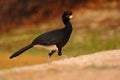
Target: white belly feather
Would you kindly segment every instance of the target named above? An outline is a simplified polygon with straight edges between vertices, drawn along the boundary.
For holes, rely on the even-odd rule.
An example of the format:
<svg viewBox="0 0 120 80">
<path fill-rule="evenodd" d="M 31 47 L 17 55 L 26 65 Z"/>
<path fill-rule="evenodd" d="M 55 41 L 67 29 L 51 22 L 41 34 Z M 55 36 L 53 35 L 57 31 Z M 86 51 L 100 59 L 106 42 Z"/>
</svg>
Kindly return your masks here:
<svg viewBox="0 0 120 80">
<path fill-rule="evenodd" d="M 58 50 L 58 47 L 57 49 L 56 45 L 47 46 L 39 45 L 35 45 L 34 47 L 40 48 L 44 48 L 48 50 Z"/>
</svg>

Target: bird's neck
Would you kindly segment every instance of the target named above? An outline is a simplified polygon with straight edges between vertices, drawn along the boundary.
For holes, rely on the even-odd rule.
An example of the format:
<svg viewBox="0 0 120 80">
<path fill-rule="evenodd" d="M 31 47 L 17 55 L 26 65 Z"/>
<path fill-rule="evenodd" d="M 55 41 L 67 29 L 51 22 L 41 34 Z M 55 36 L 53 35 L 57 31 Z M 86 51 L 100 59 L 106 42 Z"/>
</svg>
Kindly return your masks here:
<svg viewBox="0 0 120 80">
<path fill-rule="evenodd" d="M 70 31 L 72 31 L 72 26 L 69 20 L 67 20 L 63 19 L 63 23 L 65 24 L 65 30 Z"/>
<path fill-rule="evenodd" d="M 72 31 L 72 26 L 69 20 L 67 20 L 63 19 L 63 23 L 65 24 L 64 30 L 66 34 L 67 33 L 68 35 L 69 37 Z"/>
</svg>

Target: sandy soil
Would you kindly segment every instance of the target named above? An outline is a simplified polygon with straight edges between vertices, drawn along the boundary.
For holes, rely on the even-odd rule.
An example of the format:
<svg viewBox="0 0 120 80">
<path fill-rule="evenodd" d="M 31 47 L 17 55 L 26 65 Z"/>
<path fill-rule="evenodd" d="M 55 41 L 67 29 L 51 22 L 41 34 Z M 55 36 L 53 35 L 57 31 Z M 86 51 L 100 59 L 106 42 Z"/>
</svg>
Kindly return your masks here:
<svg viewBox="0 0 120 80">
<path fill-rule="evenodd" d="M 110 51 L 103 51 L 95 53 L 88 55 L 81 56 L 69 58 L 66 58 L 62 60 L 56 61 L 49 63 L 42 64 L 38 65 L 31 66 L 27 66 L 19 68 L 15 68 L 13 69 L 0 71 L 0 80 L 120 80 L 120 50 L 112 50 Z"/>
</svg>

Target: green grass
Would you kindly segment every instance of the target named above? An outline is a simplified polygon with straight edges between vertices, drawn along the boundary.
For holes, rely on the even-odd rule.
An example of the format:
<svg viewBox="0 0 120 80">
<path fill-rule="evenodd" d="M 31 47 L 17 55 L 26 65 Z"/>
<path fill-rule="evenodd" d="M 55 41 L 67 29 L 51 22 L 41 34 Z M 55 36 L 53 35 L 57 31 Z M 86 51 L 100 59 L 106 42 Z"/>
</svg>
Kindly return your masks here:
<svg viewBox="0 0 120 80">
<path fill-rule="evenodd" d="M 44 49 L 39 49 L 33 48 L 25 52 L 26 53 L 20 56 L 21 57 L 16 58 L 13 60 L 12 61 L 7 58 L 14 52 L 24 46 L 31 42 L 34 38 L 45 31 L 41 31 L 37 29 L 32 29 L 28 31 L 23 29 L 23 31 L 17 31 L 11 34 L 6 34 L 2 35 L 0 43 L 0 64 L 0 69 L 4 69 L 18 66 L 31 65 L 36 64 L 43 63 L 47 61 L 47 55 L 49 51 L 47 51 Z M 96 29 L 92 30 L 88 29 L 76 30 L 75 28 L 70 39 L 68 43 L 63 49 L 63 54 L 68 56 L 71 57 L 82 55 L 88 54 L 99 51 L 108 50 L 116 49 L 120 49 L 120 38 L 119 33 L 120 35 L 120 29 L 110 30 L 111 29 L 106 29 L 102 28 L 104 29 Z M 60 59 L 61 58 L 57 57 L 57 53 L 54 54 L 52 58 L 54 60 Z M 17 65 L 16 61 L 21 61 Z M 21 60 L 22 58 L 22 62 Z M 3 62 L 4 61 L 6 62 Z"/>
<path fill-rule="evenodd" d="M 92 31 L 88 30 L 74 30 L 70 40 L 63 50 L 64 50 L 64 53 L 70 56 L 76 56 L 82 54 L 86 54 L 98 51 L 104 50 L 119 49 L 120 47 L 120 35 L 119 37 L 120 32 L 115 30 L 113 34 L 109 33 L 109 30 L 105 31 L 107 32 L 103 32 L 96 30 Z M 7 34 L 2 36 L 2 38 L 0 42 L 0 53 L 12 53 L 22 47 L 26 45 L 32 41 L 35 37 L 41 33 L 43 32 L 36 32 L 32 31 L 26 34 L 27 33 L 24 33 L 11 35 Z M 32 54 L 33 53 L 39 53 L 39 51 L 43 52 L 44 54 L 46 51 L 42 49 L 41 50 L 37 49 L 33 48 L 35 49 L 32 49 L 28 52 Z"/>
<path fill-rule="evenodd" d="M 88 30 L 90 31 L 86 30 L 77 30 L 79 31 L 74 31 L 71 39 L 65 50 L 66 51 L 67 51 L 71 54 L 69 55 L 75 56 L 87 54 L 99 51 L 105 50 L 120 49 L 120 35 L 119 37 L 120 32 L 118 31 L 116 32 L 115 30 L 113 34 L 109 33 L 109 30 L 106 30 L 106 32 L 97 31 L 97 30 L 92 31 Z"/>
</svg>

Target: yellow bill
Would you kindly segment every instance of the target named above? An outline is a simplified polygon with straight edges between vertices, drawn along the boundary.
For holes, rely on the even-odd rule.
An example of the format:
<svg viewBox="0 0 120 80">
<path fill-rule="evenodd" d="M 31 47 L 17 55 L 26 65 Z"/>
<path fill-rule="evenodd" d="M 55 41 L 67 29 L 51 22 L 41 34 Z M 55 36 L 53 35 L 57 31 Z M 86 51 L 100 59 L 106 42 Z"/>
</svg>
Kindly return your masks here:
<svg viewBox="0 0 120 80">
<path fill-rule="evenodd" d="M 72 14 L 70 17 L 69 15 L 69 19 L 72 19 L 73 18 Z"/>
</svg>

